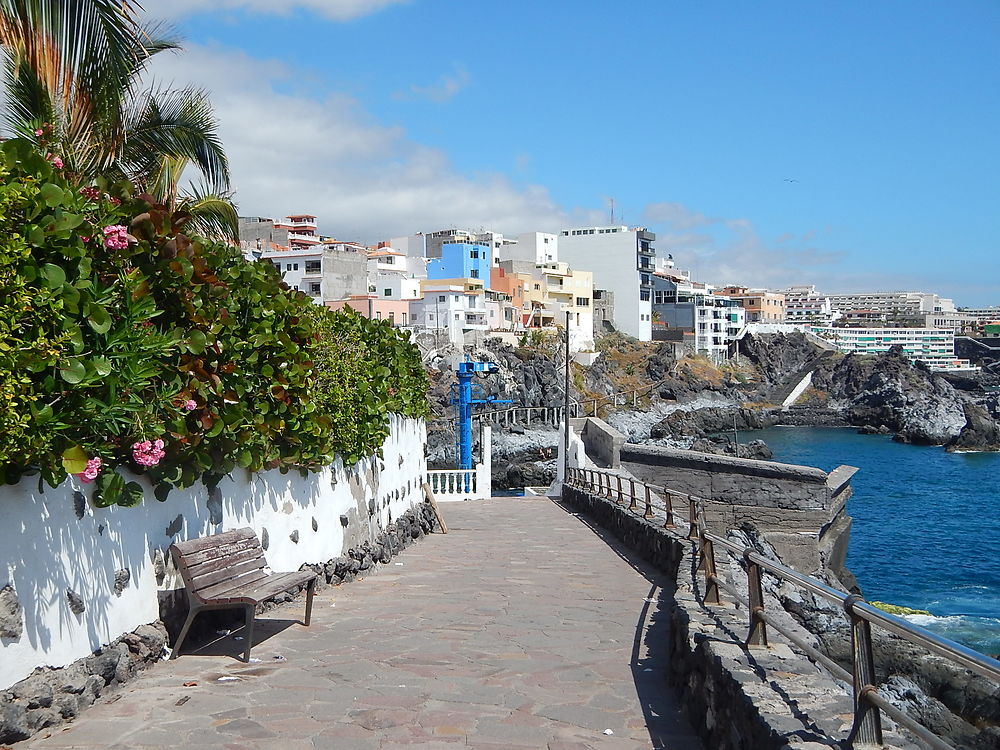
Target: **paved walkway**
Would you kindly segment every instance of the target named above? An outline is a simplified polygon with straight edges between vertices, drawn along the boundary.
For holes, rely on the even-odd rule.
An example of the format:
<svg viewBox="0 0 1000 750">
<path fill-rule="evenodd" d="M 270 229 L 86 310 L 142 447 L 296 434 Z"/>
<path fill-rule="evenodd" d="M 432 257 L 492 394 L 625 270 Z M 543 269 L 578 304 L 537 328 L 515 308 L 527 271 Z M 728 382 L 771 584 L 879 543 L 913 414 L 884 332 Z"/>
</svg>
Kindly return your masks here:
<svg viewBox="0 0 1000 750">
<path fill-rule="evenodd" d="M 581 519 L 547 499 L 506 498 L 486 502 L 441 505 L 451 533 L 426 537 L 370 578 L 317 594 L 312 628 L 291 623 L 302 615 L 299 601 L 269 612 L 257 621 L 262 641 L 252 653 L 259 662 L 248 665 L 226 656 L 189 655 L 159 664 L 126 688 L 120 698 L 95 705 L 72 724 L 16 748 L 141 748 L 145 747 L 323 749 L 420 747 L 425 748 L 512 748 L 562 750 L 701 747 L 666 688 L 661 654 L 666 620 L 656 616 L 657 574 L 634 565 Z M 223 644 L 232 654 L 241 650 L 239 643 Z"/>
</svg>

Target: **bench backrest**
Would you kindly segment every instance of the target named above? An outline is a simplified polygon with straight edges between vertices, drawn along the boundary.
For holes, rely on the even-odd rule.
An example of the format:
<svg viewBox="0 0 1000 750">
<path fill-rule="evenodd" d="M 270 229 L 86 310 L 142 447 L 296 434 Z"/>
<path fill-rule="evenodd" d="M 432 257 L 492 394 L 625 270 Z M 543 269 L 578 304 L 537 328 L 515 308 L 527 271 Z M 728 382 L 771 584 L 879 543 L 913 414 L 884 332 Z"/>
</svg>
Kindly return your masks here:
<svg viewBox="0 0 1000 750">
<path fill-rule="evenodd" d="M 175 543 L 170 547 L 176 566 L 181 574 L 189 594 L 205 602 L 235 588 L 249 586 L 267 577 L 264 552 L 254 531 L 248 527 L 211 536 Z"/>
</svg>

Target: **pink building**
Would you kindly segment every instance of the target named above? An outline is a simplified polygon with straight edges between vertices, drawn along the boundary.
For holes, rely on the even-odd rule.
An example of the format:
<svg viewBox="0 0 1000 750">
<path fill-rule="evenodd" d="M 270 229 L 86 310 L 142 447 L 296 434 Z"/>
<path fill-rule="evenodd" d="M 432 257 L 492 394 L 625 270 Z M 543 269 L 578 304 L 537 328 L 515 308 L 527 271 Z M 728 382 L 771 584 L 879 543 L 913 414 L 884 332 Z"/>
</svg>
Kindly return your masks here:
<svg viewBox="0 0 1000 750">
<path fill-rule="evenodd" d="M 345 299 L 326 302 L 326 306 L 334 311 L 349 307 L 355 310 L 368 319 L 387 320 L 394 326 L 411 326 L 412 322 L 409 300 L 398 300 L 381 298 L 373 294 L 367 295 L 354 295 Z"/>
</svg>

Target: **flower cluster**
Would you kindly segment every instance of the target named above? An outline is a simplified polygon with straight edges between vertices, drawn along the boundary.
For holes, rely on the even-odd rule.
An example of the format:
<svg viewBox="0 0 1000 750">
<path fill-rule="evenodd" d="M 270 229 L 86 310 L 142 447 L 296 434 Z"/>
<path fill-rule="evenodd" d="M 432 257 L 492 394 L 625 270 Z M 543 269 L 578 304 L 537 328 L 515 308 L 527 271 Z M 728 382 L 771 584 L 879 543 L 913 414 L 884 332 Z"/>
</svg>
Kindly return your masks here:
<svg viewBox="0 0 1000 750">
<path fill-rule="evenodd" d="M 132 449 L 133 459 L 137 465 L 147 467 L 151 467 L 156 465 L 165 457 L 164 444 L 160 438 L 154 441 L 144 441 L 133 444 Z"/>
<path fill-rule="evenodd" d="M 63 168 L 64 164 L 60 157 L 47 152 L 46 159 L 52 163 L 55 168 L 59 169 Z"/>
<path fill-rule="evenodd" d="M 86 186 L 79 189 L 80 194 L 90 201 L 95 202 L 99 200 L 102 196 L 102 192 L 99 188 L 90 186 L 91 187 Z"/>
<path fill-rule="evenodd" d="M 86 467 L 84 471 L 76 474 L 84 483 L 91 483 L 98 475 L 102 465 L 102 461 L 100 457 L 94 457 L 88 460 Z"/>
<path fill-rule="evenodd" d="M 104 227 L 103 232 L 105 236 L 104 244 L 107 248 L 120 250 L 128 248 L 128 232 L 126 227 L 121 225 L 111 225 Z"/>
<path fill-rule="evenodd" d="M 197 407 L 197 403 L 193 399 L 189 399 L 184 403 L 183 408 L 187 411 L 194 411 Z"/>
</svg>

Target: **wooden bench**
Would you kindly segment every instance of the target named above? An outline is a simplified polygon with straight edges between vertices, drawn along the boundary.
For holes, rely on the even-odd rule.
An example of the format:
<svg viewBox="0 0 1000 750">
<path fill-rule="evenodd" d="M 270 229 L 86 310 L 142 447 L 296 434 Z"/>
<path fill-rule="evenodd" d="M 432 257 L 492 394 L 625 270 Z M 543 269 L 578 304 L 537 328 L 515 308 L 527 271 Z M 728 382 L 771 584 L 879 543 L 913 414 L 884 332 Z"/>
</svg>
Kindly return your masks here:
<svg viewBox="0 0 1000 750">
<path fill-rule="evenodd" d="M 245 608 L 244 638 L 246 642 L 244 661 L 249 661 L 253 635 L 254 616 L 256 605 L 303 584 L 308 584 L 304 625 L 309 626 L 317 577 L 316 573 L 308 570 L 288 573 L 268 573 L 262 546 L 251 528 L 243 528 L 211 536 L 173 544 L 170 551 L 184 582 L 189 605 L 187 618 L 172 651 L 170 659 L 177 657 L 195 617 L 199 612 L 212 609 Z"/>
</svg>

